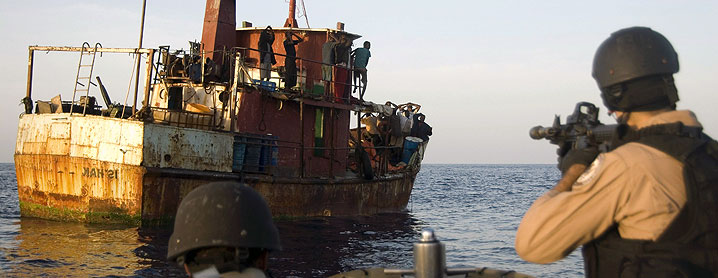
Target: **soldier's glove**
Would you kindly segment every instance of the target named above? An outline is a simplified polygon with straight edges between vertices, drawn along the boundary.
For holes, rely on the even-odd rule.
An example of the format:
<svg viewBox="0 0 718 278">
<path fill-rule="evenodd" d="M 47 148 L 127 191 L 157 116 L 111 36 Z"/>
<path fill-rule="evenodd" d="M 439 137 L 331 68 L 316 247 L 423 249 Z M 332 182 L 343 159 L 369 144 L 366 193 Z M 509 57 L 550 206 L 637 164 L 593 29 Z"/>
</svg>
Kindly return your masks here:
<svg viewBox="0 0 718 278">
<path fill-rule="evenodd" d="M 598 147 L 593 147 L 578 149 L 570 149 L 570 147 L 560 146 L 560 148 L 556 151 L 559 156 L 558 161 L 558 167 L 563 175 L 570 167 L 575 164 L 580 164 L 588 167 L 591 163 L 595 160 L 599 153 Z"/>
</svg>

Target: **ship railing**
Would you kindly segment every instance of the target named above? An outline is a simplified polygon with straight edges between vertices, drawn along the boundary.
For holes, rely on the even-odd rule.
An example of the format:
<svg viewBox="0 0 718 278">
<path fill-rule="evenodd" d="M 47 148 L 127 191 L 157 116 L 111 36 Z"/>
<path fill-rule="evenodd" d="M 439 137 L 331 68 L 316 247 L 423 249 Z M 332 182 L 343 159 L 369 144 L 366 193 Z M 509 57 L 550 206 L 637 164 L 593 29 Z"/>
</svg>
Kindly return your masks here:
<svg viewBox="0 0 718 278">
<path fill-rule="evenodd" d="M 407 162 L 403 161 L 404 149 L 403 145 L 376 145 L 364 141 L 370 138 L 370 142 L 378 139 L 368 135 L 364 126 L 359 131 L 363 133 L 360 146 L 357 146 L 357 129 L 353 128 L 350 133 L 351 147 L 352 151 L 349 157 L 349 162 L 355 162 L 351 170 L 359 172 L 362 171 L 363 163 L 367 163 L 361 159 L 362 151 L 367 154 L 372 171 L 376 176 L 416 169 L 420 165 L 422 158 L 422 150 L 415 151 L 416 155 L 412 154 Z M 381 142 L 390 142 L 391 134 L 385 134 L 383 135 L 375 135 L 381 137 Z"/>
<path fill-rule="evenodd" d="M 216 125 L 214 114 L 209 114 L 187 111 L 170 109 L 168 108 L 152 107 L 151 112 L 152 112 L 152 116 L 155 122 L 171 125 L 171 126 L 184 127 L 207 130 L 211 130 Z"/>
<path fill-rule="evenodd" d="M 248 77 L 238 82 L 242 85 L 259 87 L 257 88 L 273 91 L 279 91 L 287 93 L 297 93 L 305 97 L 315 98 L 330 102 L 347 104 L 352 103 L 352 99 L 357 100 L 351 95 L 355 92 L 364 90 L 364 85 L 357 81 L 355 77 L 357 71 L 350 65 L 343 65 L 329 64 L 318 61 L 297 56 L 296 58 L 297 71 L 296 75 L 297 85 L 291 88 L 286 88 L 287 72 L 284 62 L 278 66 L 273 66 L 271 70 L 270 81 L 275 85 L 261 82 L 259 77 L 261 69 L 259 59 L 253 57 L 262 55 L 260 49 L 241 47 L 237 47 L 232 49 L 241 55 L 243 63 L 241 64 L 247 69 L 242 71 Z M 322 72 L 322 66 L 331 67 L 332 71 L 331 78 L 325 79 Z M 279 53 L 274 53 L 275 56 L 283 57 L 285 61 L 289 56 Z"/>
<path fill-rule="evenodd" d="M 130 79 L 129 84 L 136 83 L 132 105 L 128 104 L 130 92 L 129 88 L 123 105 L 112 103 L 99 78 L 94 72 L 90 71 L 87 76 L 82 75 L 82 83 L 76 77 L 72 100 L 62 100 L 58 97 L 50 101 L 37 101 L 35 113 L 72 113 L 109 116 L 114 117 L 128 118 L 137 111 L 137 101 L 139 93 L 139 77 Z M 104 48 L 97 44 L 93 47 L 87 47 L 88 43 L 84 43 L 82 47 L 56 46 L 29 46 L 27 86 L 26 96 L 21 100 L 25 107 L 24 111 L 27 115 L 33 112 L 33 83 L 35 60 L 35 51 L 46 52 L 76 52 L 82 55 L 91 55 L 107 53 L 114 53 L 135 54 L 134 65 L 144 54 L 148 60 L 152 60 L 155 50 L 143 48 Z M 90 95 L 91 85 L 97 86 L 107 106 L 106 110 L 99 111 L 100 106 L 96 104 L 96 98 Z M 144 92 L 146 96 L 150 86 L 150 78 L 152 67 L 151 63 L 147 63 L 144 73 Z M 83 67 L 94 67 L 95 61 L 88 65 L 80 59 L 77 73 L 80 77 Z M 85 87 L 82 91 L 87 91 L 76 99 L 77 85 Z M 98 83 L 93 82 L 92 77 L 96 78 Z"/>
<path fill-rule="evenodd" d="M 343 151 L 348 153 L 352 153 L 356 150 L 354 146 L 346 147 L 302 147 L 300 142 L 282 140 L 275 136 L 244 133 L 235 135 L 233 147 L 233 161 L 232 168 L 233 172 L 270 175 L 275 176 L 291 176 L 296 177 L 301 169 L 300 165 L 285 165 L 279 162 L 280 156 L 297 157 L 302 150 L 309 153 L 316 152 L 323 152 L 329 158 L 329 152 L 336 152 Z M 377 151 L 377 155 L 371 159 L 377 161 L 372 166 L 372 171 L 376 177 L 406 170 L 410 167 L 389 167 L 390 152 L 400 150 L 402 147 L 382 146 L 371 147 Z M 346 165 L 354 164 L 358 166 L 360 163 L 355 155 L 348 155 Z M 351 170 L 360 175 L 360 167 L 351 167 L 347 170 Z M 311 173 L 305 173 L 303 177 L 311 178 Z"/>
<path fill-rule="evenodd" d="M 306 152 L 313 152 L 318 151 L 323 152 L 350 151 L 350 147 L 302 147 L 300 142 L 284 140 L 280 140 L 278 136 L 244 133 L 240 133 L 235 136 L 233 147 L 233 160 L 232 171 L 237 172 L 259 174 L 266 174 L 276 176 L 291 176 L 296 177 L 301 169 L 300 164 L 292 165 L 284 165 L 287 163 L 279 163 L 280 155 L 291 157 L 299 157 L 299 153 L 303 150 Z M 305 174 L 304 177 L 311 177 Z"/>
</svg>

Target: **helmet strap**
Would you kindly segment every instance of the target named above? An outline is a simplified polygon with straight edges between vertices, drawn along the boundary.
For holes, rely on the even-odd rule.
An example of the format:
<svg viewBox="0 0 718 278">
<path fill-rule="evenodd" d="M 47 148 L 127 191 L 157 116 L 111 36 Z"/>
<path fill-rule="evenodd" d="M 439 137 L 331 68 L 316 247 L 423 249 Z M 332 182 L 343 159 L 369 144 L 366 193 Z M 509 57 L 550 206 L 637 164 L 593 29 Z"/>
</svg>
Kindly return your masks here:
<svg viewBox="0 0 718 278">
<path fill-rule="evenodd" d="M 678 99 L 677 90 L 672 75 L 655 75 L 621 83 L 600 89 L 602 92 L 601 96 L 605 104 L 609 110 L 620 111 L 649 111 L 675 107 L 675 103 Z"/>
<path fill-rule="evenodd" d="M 668 100 L 671 104 L 671 108 L 675 110 L 675 105 L 679 100 L 679 98 L 677 92 L 677 88 L 676 88 L 674 79 L 672 75 L 665 75 L 663 76 L 664 86 L 664 93 L 668 98 Z"/>
</svg>

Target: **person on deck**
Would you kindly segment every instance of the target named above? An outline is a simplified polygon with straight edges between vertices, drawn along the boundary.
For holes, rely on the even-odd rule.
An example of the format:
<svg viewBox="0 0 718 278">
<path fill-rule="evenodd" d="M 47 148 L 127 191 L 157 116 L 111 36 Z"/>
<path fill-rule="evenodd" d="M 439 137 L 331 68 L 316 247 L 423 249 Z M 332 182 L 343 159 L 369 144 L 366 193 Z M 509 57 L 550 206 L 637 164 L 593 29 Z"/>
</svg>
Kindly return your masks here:
<svg viewBox="0 0 718 278">
<path fill-rule="evenodd" d="M 173 231 L 168 244 L 168 260 L 176 262 L 192 277 L 268 278 L 268 255 L 270 251 L 277 251 L 281 249 L 278 232 L 274 224 L 267 204 L 260 194 L 247 185 L 234 182 L 213 182 L 196 188 L 183 198 L 177 210 Z"/>
<path fill-rule="evenodd" d="M 322 46 L 322 74 L 323 80 L 328 82 L 332 82 L 334 61 L 335 61 L 335 48 L 337 44 L 336 39 L 333 34 L 328 34 L 328 40 Z"/>
<path fill-rule="evenodd" d="M 360 100 L 364 101 L 363 100 L 363 96 L 365 92 L 367 83 L 367 71 L 366 67 L 371 56 L 371 54 L 369 50 L 371 45 L 369 41 L 365 41 L 363 44 L 363 48 L 358 48 L 352 51 L 352 57 L 354 62 L 353 66 L 354 72 L 354 93 L 359 86 L 360 88 Z M 359 85 L 361 80 L 361 87 Z"/>
<path fill-rule="evenodd" d="M 275 38 L 273 30 L 271 26 L 267 26 L 261 33 L 258 42 L 258 49 L 260 52 L 260 80 L 265 81 L 269 81 L 271 77 L 271 66 L 277 63 L 276 62 L 272 46 L 274 42 Z"/>
<path fill-rule="evenodd" d="M 549 263 L 563 258 L 581 245 L 584 258 L 585 276 L 590 277 L 718 277 L 718 143 L 705 134 L 694 113 L 687 110 L 675 110 L 678 97 L 673 75 L 679 71 L 678 57 L 671 44 L 663 35 L 645 27 L 632 27 L 615 32 L 599 46 L 593 61 L 593 76 L 599 86 L 604 104 L 617 120 L 619 125 L 608 152 L 599 154 L 597 147 L 578 149 L 562 146 L 558 151 L 562 177 L 558 184 L 534 202 L 523 218 L 518 228 L 515 241 L 516 251 L 521 258 L 534 263 Z"/>
<path fill-rule="evenodd" d="M 296 52 L 295 46 L 302 42 L 303 38 L 294 33 L 288 30 L 285 34 L 285 39 L 283 43 L 286 52 L 285 63 L 286 74 L 285 89 L 289 90 L 296 85 L 297 79 Z"/>
<path fill-rule="evenodd" d="M 349 96 L 349 87 L 351 80 L 349 69 L 349 63 L 351 48 L 351 41 L 345 36 L 341 36 L 335 47 L 335 59 L 334 64 L 338 65 L 334 68 L 334 82 L 333 84 L 335 97 L 335 101 L 340 102 L 348 100 Z"/>
<path fill-rule="evenodd" d="M 348 67 L 349 57 L 350 59 L 351 46 L 351 42 L 345 36 L 341 36 L 338 42 L 335 47 L 335 59 L 334 64 L 344 67 Z"/>
</svg>

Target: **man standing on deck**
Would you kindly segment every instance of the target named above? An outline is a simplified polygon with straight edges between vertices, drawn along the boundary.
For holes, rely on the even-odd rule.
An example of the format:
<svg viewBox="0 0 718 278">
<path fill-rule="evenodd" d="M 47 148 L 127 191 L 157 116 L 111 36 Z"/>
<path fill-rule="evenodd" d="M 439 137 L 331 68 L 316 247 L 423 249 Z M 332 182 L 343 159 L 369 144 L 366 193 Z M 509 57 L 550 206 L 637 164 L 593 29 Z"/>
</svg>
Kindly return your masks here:
<svg viewBox="0 0 718 278">
<path fill-rule="evenodd" d="M 272 45 L 275 39 L 274 33 L 271 26 L 267 26 L 261 33 L 258 42 L 258 49 L 260 52 L 260 79 L 263 81 L 269 81 L 271 77 L 271 66 L 277 63 L 274 55 Z"/>
<path fill-rule="evenodd" d="M 290 31 L 286 31 L 285 34 L 285 39 L 283 43 L 285 50 L 286 55 L 285 60 L 286 78 L 285 85 L 285 89 L 289 90 L 296 85 L 297 77 L 296 55 L 296 51 L 295 46 L 302 42 L 303 38 L 297 35 Z M 294 36 L 297 39 L 293 39 Z"/>
<path fill-rule="evenodd" d="M 335 48 L 337 44 L 335 37 L 331 34 L 328 34 L 328 41 L 323 44 L 322 49 L 322 76 L 324 81 L 331 82 L 332 80 L 333 67 L 335 59 Z"/>
<path fill-rule="evenodd" d="M 367 71 L 366 66 L 368 65 L 368 61 L 371 56 L 370 50 L 370 42 L 366 40 L 363 44 L 363 48 L 358 48 L 352 51 L 352 55 L 354 63 L 353 65 L 354 71 L 354 83 L 355 85 L 354 90 L 355 92 L 358 86 L 361 80 L 360 95 L 360 100 L 363 100 L 363 96 L 365 92 L 367 83 Z"/>
<path fill-rule="evenodd" d="M 565 146 L 559 149 L 559 167 L 564 175 L 555 187 L 535 201 L 525 215 L 517 231 L 515 246 L 517 253 L 525 260 L 537 263 L 551 263 L 564 257 L 582 245 L 586 277 L 718 277 L 718 143 L 702 132 L 701 126 L 692 111 L 675 109 L 678 96 L 672 75 L 679 70 L 677 55 L 669 41 L 659 33 L 643 26 L 618 30 L 602 43 L 594 56 L 593 75 L 600 89 L 603 102 L 620 125 L 609 152 L 599 154 L 596 148 L 566 150 Z"/>
<path fill-rule="evenodd" d="M 334 54 L 335 59 L 334 64 L 337 65 L 334 69 L 333 78 L 333 90 L 335 97 L 335 101 L 340 102 L 349 100 L 349 87 L 351 82 L 351 78 L 349 68 L 349 62 L 351 50 L 351 41 L 345 36 L 341 36 L 338 43 L 336 44 Z"/>
<path fill-rule="evenodd" d="M 271 278 L 267 273 L 268 252 L 281 250 L 278 232 L 272 221 L 270 210 L 261 195 L 248 186 L 233 182 L 214 182 L 196 188 L 183 198 L 176 214 L 173 233 L 168 244 L 168 260 L 177 262 L 192 277 Z"/>
</svg>

